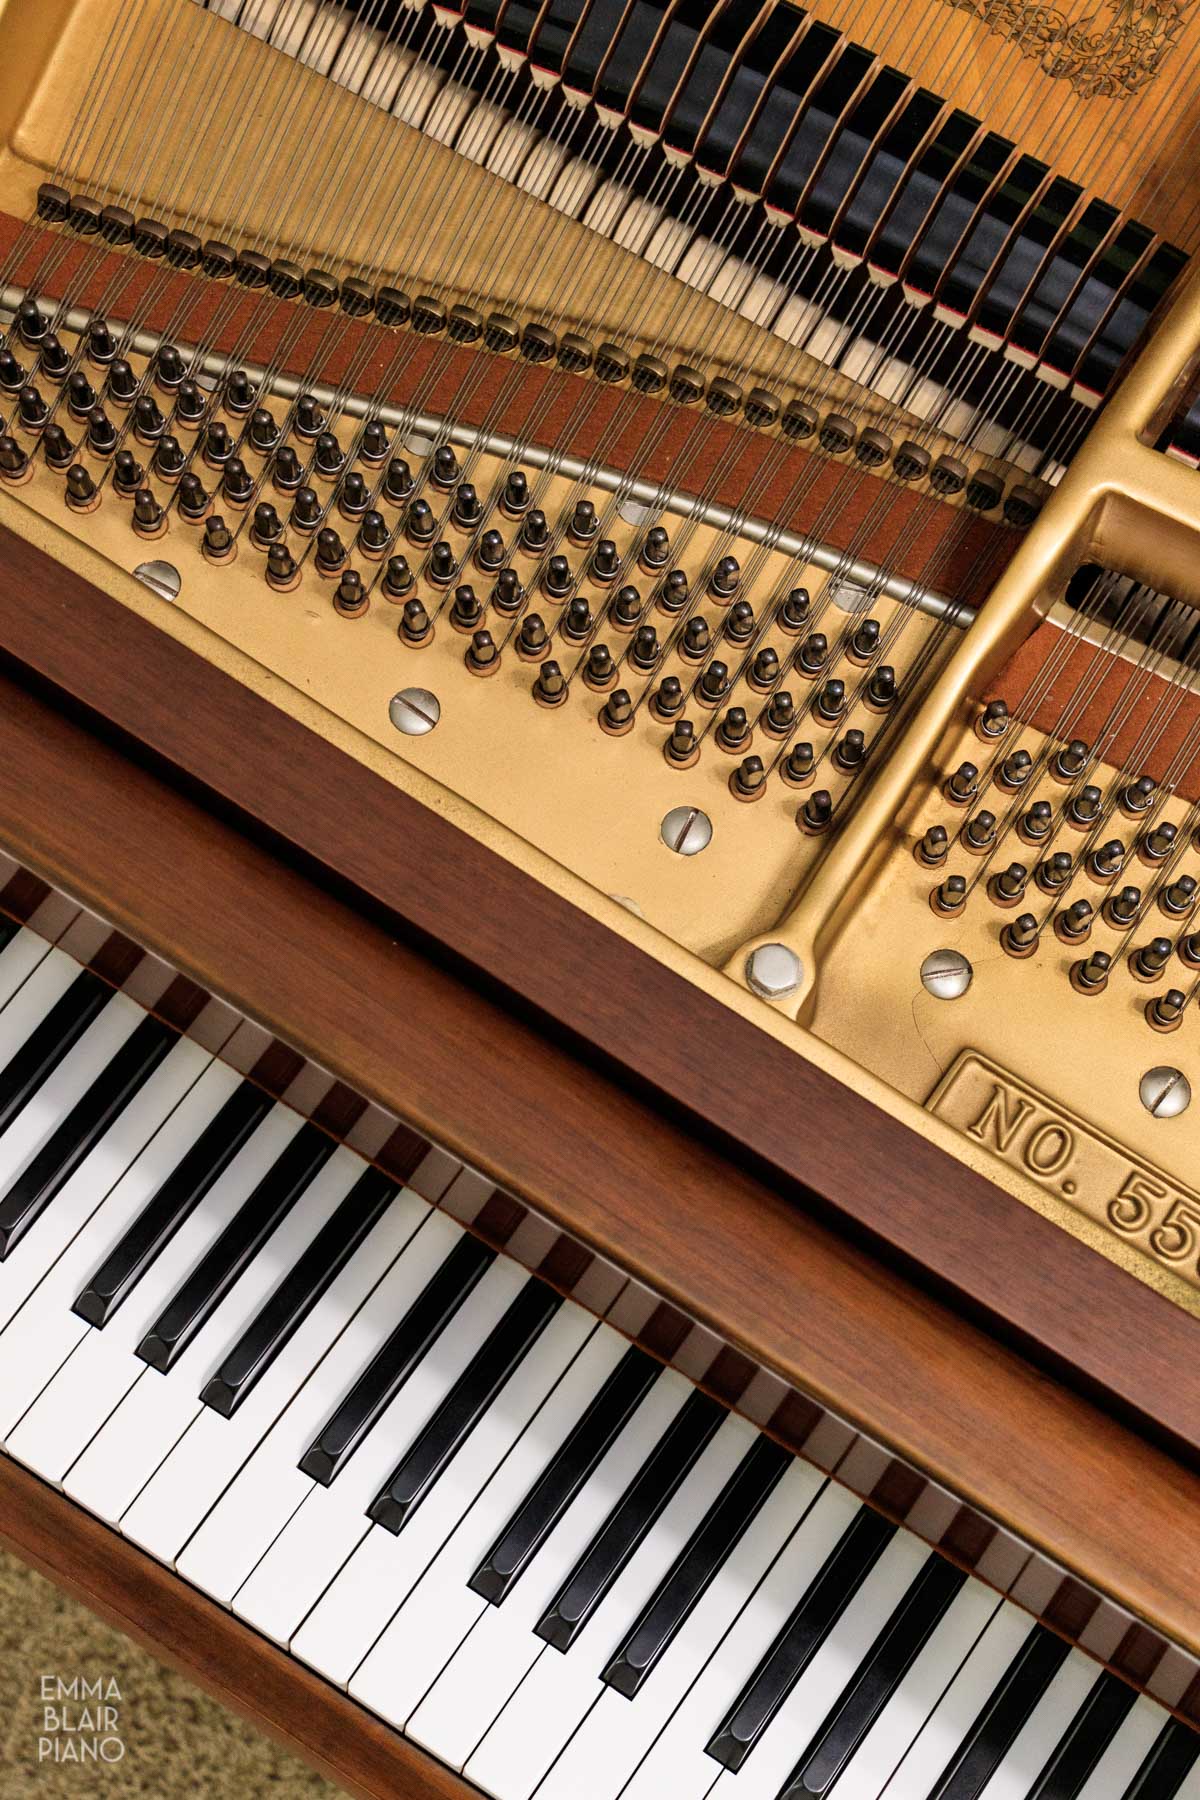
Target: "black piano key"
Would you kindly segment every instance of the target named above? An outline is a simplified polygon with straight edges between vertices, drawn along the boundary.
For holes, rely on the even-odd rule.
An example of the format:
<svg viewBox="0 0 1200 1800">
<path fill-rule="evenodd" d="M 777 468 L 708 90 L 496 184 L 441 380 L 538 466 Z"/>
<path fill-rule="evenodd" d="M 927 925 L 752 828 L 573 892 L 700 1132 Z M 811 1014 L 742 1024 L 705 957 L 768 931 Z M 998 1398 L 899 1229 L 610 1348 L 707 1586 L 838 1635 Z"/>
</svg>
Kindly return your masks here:
<svg viewBox="0 0 1200 1800">
<path fill-rule="evenodd" d="M 96 973 L 84 969 L 38 1024 L 0 1073 L 0 1132 L 6 1129 L 41 1085 L 55 1070 L 112 997 L 114 990 Z"/>
<path fill-rule="evenodd" d="M 965 1581 L 966 1574 L 935 1553 L 928 1558 L 909 1589 L 886 1622 L 860 1666 L 809 1743 L 777 1800 L 798 1800 L 829 1795 Z"/>
<path fill-rule="evenodd" d="M 1124 1721 L 1136 1698 L 1135 1690 L 1108 1670 L 1100 1673 L 1024 1800 L 1075 1800 Z"/>
<path fill-rule="evenodd" d="M 561 1296 L 539 1279 L 531 1277 L 406 1452 L 368 1510 L 371 1519 L 397 1534 L 430 1492 L 434 1484 L 561 1305 Z"/>
<path fill-rule="evenodd" d="M 0 1199 L 0 1258 L 6 1257 L 61 1189 L 179 1039 L 173 1027 L 150 1017 L 141 1023 Z"/>
<path fill-rule="evenodd" d="M 707 1744 L 707 1753 L 729 1770 L 739 1769 L 893 1536 L 897 1527 L 865 1505 L 848 1527 Z"/>
<path fill-rule="evenodd" d="M 676 1637 L 707 1588 L 792 1461 L 789 1451 L 760 1435 L 745 1456 L 603 1671 L 602 1681 L 632 1699 Z"/>
<path fill-rule="evenodd" d="M 689 1396 L 592 1540 L 535 1627 L 536 1634 L 562 1652 L 568 1650 L 666 1506 L 725 1417 L 725 1409 L 698 1390 Z"/>
<path fill-rule="evenodd" d="M 1172 1719 L 1162 1730 L 1120 1800 L 1173 1800 L 1200 1755 L 1200 1734 L 1180 1721 Z"/>
<path fill-rule="evenodd" d="M 407 1313 L 339 1404 L 301 1460 L 300 1469 L 322 1484 L 329 1485 L 454 1315 L 494 1259 L 495 1252 L 476 1239 L 465 1235 L 446 1258 Z"/>
<path fill-rule="evenodd" d="M 975 1800 L 995 1771 L 1069 1653 L 1071 1645 L 1043 1626 L 1035 1626 L 1010 1664 L 932 1790 L 928 1800 Z"/>
<path fill-rule="evenodd" d="M 0 954 L 5 949 L 22 928 L 20 922 L 9 916 L 0 913 Z"/>
<path fill-rule="evenodd" d="M 303 1125 L 172 1297 L 137 1347 L 136 1355 L 162 1372 L 168 1371 L 269 1236 L 294 1205 L 337 1147 L 334 1139 L 312 1123 Z"/>
<path fill-rule="evenodd" d="M 167 1177 L 142 1212 L 105 1258 L 71 1309 L 94 1326 L 103 1327 L 121 1305 L 176 1229 L 183 1224 L 274 1104 L 272 1097 L 250 1081 L 242 1082 Z"/>
<path fill-rule="evenodd" d="M 267 1300 L 201 1392 L 201 1402 L 227 1418 L 232 1416 L 378 1221 L 398 1191 L 395 1183 L 377 1168 L 367 1169 Z"/>
<path fill-rule="evenodd" d="M 661 1372 L 661 1366 L 640 1349 L 631 1348 L 622 1358 L 498 1536 L 467 1585 L 492 1604 L 501 1604 Z"/>
</svg>

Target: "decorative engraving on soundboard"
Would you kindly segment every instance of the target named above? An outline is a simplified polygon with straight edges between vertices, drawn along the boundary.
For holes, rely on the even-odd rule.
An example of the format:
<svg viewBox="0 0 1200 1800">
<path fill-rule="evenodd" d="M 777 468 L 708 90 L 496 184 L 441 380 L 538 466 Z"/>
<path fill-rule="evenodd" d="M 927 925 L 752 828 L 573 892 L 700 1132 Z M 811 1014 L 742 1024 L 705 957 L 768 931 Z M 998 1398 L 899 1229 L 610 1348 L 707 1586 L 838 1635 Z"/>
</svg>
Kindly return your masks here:
<svg viewBox="0 0 1200 1800">
<path fill-rule="evenodd" d="M 963 1051 L 929 1097 L 927 1107 L 1041 1187 L 1124 1238 L 1193 1285 L 1200 1287 L 1200 1197 L 1027 1083 L 974 1051 Z"/>
<path fill-rule="evenodd" d="M 1057 7 L 1033 4 L 1031 0 L 945 0 L 952 8 L 970 13 L 993 32 L 1015 43 L 1022 54 L 1037 61 L 1042 72 L 1050 78 L 1067 81 L 1081 98 L 1128 97 L 1140 92 L 1158 73 L 1166 57 L 1180 37 L 1195 0 L 1104 0 L 1081 18 L 1072 18 Z"/>
</svg>

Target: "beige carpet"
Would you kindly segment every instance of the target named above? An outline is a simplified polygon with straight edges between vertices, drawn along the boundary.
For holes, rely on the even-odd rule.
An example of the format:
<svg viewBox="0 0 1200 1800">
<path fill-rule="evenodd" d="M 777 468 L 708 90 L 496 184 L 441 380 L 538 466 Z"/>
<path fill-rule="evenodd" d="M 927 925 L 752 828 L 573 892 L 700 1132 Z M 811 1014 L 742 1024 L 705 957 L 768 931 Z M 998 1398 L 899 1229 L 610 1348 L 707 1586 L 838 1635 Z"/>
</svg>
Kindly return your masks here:
<svg viewBox="0 0 1200 1800">
<path fill-rule="evenodd" d="M 126 1800 L 177 1800 L 198 1795 L 207 1800 L 337 1800 L 338 1791 L 293 1758 L 8 1555 L 0 1551 L 0 1800 Z M 120 1694 L 105 1701 L 43 1698 L 43 1677 L 69 1684 L 73 1678 L 116 1684 Z M 68 1729 L 46 1732 L 45 1706 L 72 1709 Z M 108 1704 L 117 1717 L 81 1719 L 81 1710 Z M 75 1753 L 81 1760 L 61 1760 Z"/>
</svg>

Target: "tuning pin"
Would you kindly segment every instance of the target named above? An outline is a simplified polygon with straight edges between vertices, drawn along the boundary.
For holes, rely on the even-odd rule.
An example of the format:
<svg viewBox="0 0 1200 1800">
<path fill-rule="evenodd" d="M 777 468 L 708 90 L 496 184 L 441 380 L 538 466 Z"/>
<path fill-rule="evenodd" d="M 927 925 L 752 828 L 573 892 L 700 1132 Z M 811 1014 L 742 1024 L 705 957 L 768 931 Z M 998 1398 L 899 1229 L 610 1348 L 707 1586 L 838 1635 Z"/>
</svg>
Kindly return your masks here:
<svg viewBox="0 0 1200 1800">
<path fill-rule="evenodd" d="M 521 516 L 529 506 L 530 500 L 529 484 L 525 473 L 519 469 L 511 470 L 506 479 L 500 502 L 501 510 L 508 516 L 514 518 Z"/>
<path fill-rule="evenodd" d="M 1001 947 L 1011 956 L 1025 958 L 1033 955 L 1038 947 L 1040 934 L 1037 918 L 1032 914 L 1026 913 L 1005 925 L 1000 934 Z"/>
<path fill-rule="evenodd" d="M 377 559 L 385 553 L 391 542 L 391 534 L 382 513 L 374 510 L 368 510 L 362 515 L 356 540 L 357 546 L 366 556 Z"/>
<path fill-rule="evenodd" d="M 751 733 L 747 714 L 741 706 L 734 706 L 729 708 L 718 725 L 716 733 L 716 740 L 720 747 L 731 752 L 740 752 L 750 739 Z"/>
<path fill-rule="evenodd" d="M 754 634 L 755 620 L 753 609 L 747 601 L 741 600 L 731 606 L 725 620 L 724 633 L 728 641 L 739 646 L 748 642 Z"/>
<path fill-rule="evenodd" d="M 47 329 L 47 322 L 35 298 L 31 295 L 26 295 L 21 301 L 17 310 L 15 321 L 22 341 L 27 347 L 35 347 L 42 341 Z"/>
<path fill-rule="evenodd" d="M 1171 941 L 1165 937 L 1158 937 L 1132 951 L 1129 958 L 1130 970 L 1141 980 L 1152 980 L 1158 977 L 1170 959 L 1172 948 Z"/>
<path fill-rule="evenodd" d="M 982 809 L 965 821 L 959 835 L 959 841 L 963 848 L 975 854 L 981 854 L 988 850 L 995 841 L 996 833 L 996 822 L 995 815 L 986 809 Z"/>
<path fill-rule="evenodd" d="M 1124 886 L 1118 893 L 1107 897 L 1102 906 L 1102 915 L 1106 923 L 1115 928 L 1122 930 L 1134 924 L 1140 915 L 1141 901 L 1141 893 L 1137 886 Z"/>
<path fill-rule="evenodd" d="M 380 465 L 387 455 L 389 447 L 389 437 L 385 426 L 379 419 L 370 419 L 363 429 L 359 446 L 359 454 L 364 461 L 371 465 Z"/>
<path fill-rule="evenodd" d="M 584 671 L 585 684 L 594 689 L 605 689 L 611 685 L 616 676 L 616 667 L 608 647 L 602 643 L 597 643 L 590 646 Z"/>
<path fill-rule="evenodd" d="M 988 884 L 989 897 L 998 905 L 1008 907 L 1018 905 L 1024 896 L 1028 874 L 1026 866 L 1018 862 L 1013 862 L 1007 869 L 992 876 Z"/>
<path fill-rule="evenodd" d="M 492 573 L 503 566 L 506 552 L 505 542 L 498 530 L 490 529 L 482 534 L 476 546 L 474 556 L 476 565 L 482 573 Z"/>
<path fill-rule="evenodd" d="M 1122 871 L 1125 859 L 1125 845 L 1119 840 L 1113 839 L 1091 851 L 1086 860 L 1086 868 L 1089 875 L 1095 880 L 1101 882 L 1110 882 Z"/>
<path fill-rule="evenodd" d="M 708 622 L 702 616 L 693 616 L 686 623 L 680 644 L 680 653 L 686 660 L 699 661 L 707 654 L 711 640 Z"/>
<path fill-rule="evenodd" d="M 650 704 L 651 711 L 659 718 L 665 720 L 673 719 L 680 711 L 685 701 L 684 690 L 678 677 L 668 675 L 660 682 L 651 699 Z"/>
<path fill-rule="evenodd" d="M 501 614 L 512 615 L 519 611 L 525 600 L 525 591 L 515 570 L 511 568 L 503 568 L 498 572 L 491 594 L 491 603 Z"/>
<path fill-rule="evenodd" d="M 747 755 L 729 777 L 729 788 L 734 797 L 743 801 L 755 801 L 766 793 L 766 770 L 761 758 L 756 755 Z M 816 827 L 809 825 L 807 829 L 822 829 L 824 825 Z"/>
<path fill-rule="evenodd" d="M 67 380 L 67 397 L 69 410 L 73 416 L 82 421 L 97 402 L 96 392 L 83 369 L 77 369 Z M 158 413 L 159 423 L 158 429 L 162 430 L 162 415 Z M 159 412 L 155 405 L 154 412 Z"/>
<path fill-rule="evenodd" d="M 281 537 L 283 528 L 278 514 L 272 503 L 260 502 L 255 508 L 251 529 L 251 541 L 263 549 Z"/>
<path fill-rule="evenodd" d="M 1087 995 L 1102 992 L 1107 985 L 1111 959 L 1107 952 L 1095 951 L 1088 957 L 1078 960 L 1072 965 L 1069 976 L 1072 987 L 1078 992 Z"/>
<path fill-rule="evenodd" d="M 25 452 L 12 436 L 6 434 L 0 437 L 0 476 L 12 484 L 29 478 L 32 473 L 32 468 Z"/>
<path fill-rule="evenodd" d="M 1094 922 L 1094 916 L 1091 903 L 1082 898 L 1075 901 L 1056 917 L 1054 927 L 1057 934 L 1063 941 L 1070 943 L 1079 943 L 1089 936 Z"/>
<path fill-rule="evenodd" d="M 652 673 L 660 654 L 660 648 L 655 627 L 649 624 L 638 627 L 630 652 L 630 664 L 641 673 Z"/>
<path fill-rule="evenodd" d="M 273 589 L 280 591 L 288 591 L 298 586 L 300 579 L 300 571 L 288 548 L 284 543 L 277 541 L 269 545 L 267 551 L 266 580 Z"/>
<path fill-rule="evenodd" d="M 815 715 L 823 724 L 835 724 L 846 712 L 845 685 L 841 679 L 835 677 L 827 680 L 823 685 L 815 701 L 813 709 Z"/>
<path fill-rule="evenodd" d="M 851 729 L 844 734 L 834 749 L 833 759 L 837 767 L 845 774 L 856 775 L 864 764 L 866 750 L 865 737 L 861 730 Z"/>
<path fill-rule="evenodd" d="M 177 421 L 189 426 L 197 424 L 203 417 L 207 406 L 207 397 L 195 381 L 187 380 L 180 385 L 176 397 L 175 414 Z"/>
<path fill-rule="evenodd" d="M 42 343 L 39 362 L 40 370 L 44 377 L 53 383 L 61 382 L 70 367 L 70 359 L 66 350 L 56 333 L 48 333 Z"/>
<path fill-rule="evenodd" d="M 931 892 L 930 903 L 934 911 L 947 916 L 959 913 L 965 905 L 967 890 L 966 879 L 960 875 L 949 875 Z"/>
<path fill-rule="evenodd" d="M 457 527 L 464 530 L 471 530 L 483 517 L 482 507 L 476 488 L 469 482 L 462 482 L 457 486 L 451 517 L 452 523 Z"/>
<path fill-rule="evenodd" d="M 155 442 L 165 431 L 166 421 L 153 395 L 148 393 L 141 393 L 134 402 L 134 429 L 137 436 L 142 442 L 149 444 Z"/>
<path fill-rule="evenodd" d="M 25 385 L 17 396 L 17 412 L 19 421 L 23 428 L 30 431 L 40 430 L 48 415 L 48 407 L 38 389 L 31 385 Z"/>
<path fill-rule="evenodd" d="M 1174 1031 L 1180 1023 L 1186 1003 L 1186 997 L 1182 991 L 1173 988 L 1166 993 L 1148 1001 L 1145 1008 L 1145 1015 L 1148 1023 L 1155 1029 L 1161 1032 Z"/>
<path fill-rule="evenodd" d="M 345 462 L 344 454 L 336 437 L 328 432 L 323 432 L 317 437 L 314 461 L 314 465 L 318 474 L 333 479 L 339 475 Z"/>
<path fill-rule="evenodd" d="M 599 724 L 609 735 L 623 735 L 631 729 L 634 722 L 633 703 L 630 695 L 624 688 L 617 688 L 610 694 L 599 714 Z"/>
<path fill-rule="evenodd" d="M 111 404 L 126 405 L 136 396 L 138 385 L 137 378 L 129 362 L 121 357 L 113 362 L 109 371 L 106 389 L 106 397 Z"/>
<path fill-rule="evenodd" d="M 223 499 L 233 505 L 245 505 L 252 499 L 254 491 L 254 483 L 244 463 L 237 457 L 232 457 L 224 465 L 222 474 L 221 491 Z M 312 490 L 301 490 L 310 494 Z"/>
<path fill-rule="evenodd" d="M 604 537 L 597 542 L 588 566 L 590 579 L 598 584 L 605 584 L 615 580 L 620 570 L 620 558 L 615 541 Z"/>
<path fill-rule="evenodd" d="M 825 635 L 819 632 L 812 632 L 799 645 L 794 661 L 794 666 L 799 673 L 814 678 L 823 671 L 828 659 L 828 644 Z"/>
<path fill-rule="evenodd" d="M 707 593 L 714 599 L 720 601 L 729 601 L 736 592 L 740 581 L 740 565 L 734 556 L 725 556 L 720 559 L 710 574 L 707 586 Z"/>
<path fill-rule="evenodd" d="M 592 627 L 592 617 L 589 603 L 585 597 L 577 596 L 568 603 L 562 618 L 560 626 L 561 634 L 566 641 L 576 643 L 583 641 Z"/>
<path fill-rule="evenodd" d="M 516 647 L 518 654 L 527 659 L 540 661 L 545 654 L 548 646 L 548 640 L 543 619 L 539 613 L 529 612 L 523 617 L 516 641 Z"/>
<path fill-rule="evenodd" d="M 420 546 L 431 543 L 436 533 L 436 521 L 429 503 L 423 498 L 417 498 L 412 501 L 408 508 L 405 520 L 405 534 L 412 545 Z"/>
<path fill-rule="evenodd" d="M 790 747 L 788 755 L 780 766 L 780 777 L 789 785 L 796 787 L 805 786 L 812 780 L 815 768 L 815 753 L 812 743 L 805 741 L 797 741 Z"/>
<path fill-rule="evenodd" d="M 181 517 L 189 522 L 196 523 L 203 519 L 209 508 L 209 498 L 199 477 L 193 472 L 188 471 L 180 477 L 178 492 L 178 504 Z"/>
<path fill-rule="evenodd" d="M 325 414 L 315 396 L 306 392 L 297 399 L 292 424 L 297 435 L 306 441 L 314 441 L 320 434 L 325 422 Z"/>
<path fill-rule="evenodd" d="M 244 369 L 236 369 L 230 375 L 226 384 L 224 398 L 227 409 L 236 415 L 243 415 L 251 411 L 255 403 L 257 391 Z"/>
<path fill-rule="evenodd" d="M 500 665 L 500 653 L 489 631 L 480 628 L 473 634 L 465 658 L 466 665 L 471 672 L 478 675 L 492 675 Z"/>
<path fill-rule="evenodd" d="M 13 394 L 25 385 L 27 371 L 9 348 L 5 347 L 0 350 L 0 391 Z"/>
<path fill-rule="evenodd" d="M 1086 829 L 1096 822 L 1100 812 L 1103 797 L 1100 789 L 1093 785 L 1087 785 L 1071 798 L 1064 816 L 1069 824 Z"/>
<path fill-rule="evenodd" d="M 483 607 L 470 584 L 463 583 L 456 587 L 449 617 L 452 628 L 465 633 L 473 633 L 478 627 L 483 615 Z"/>
<path fill-rule="evenodd" d="M 58 421 L 53 421 L 44 428 L 41 439 L 41 450 L 47 466 L 56 470 L 62 470 L 68 467 L 74 458 L 74 447 L 63 426 Z"/>
<path fill-rule="evenodd" d="M 1197 880 L 1188 874 L 1179 877 L 1160 892 L 1158 902 L 1161 910 L 1169 917 L 1179 918 L 1190 912 L 1196 904 Z"/>
<path fill-rule="evenodd" d="M 651 528 L 643 541 L 639 555 L 639 563 L 644 572 L 653 574 L 666 567 L 670 553 L 670 540 L 668 532 L 660 524 Z"/>
<path fill-rule="evenodd" d="M 163 391 L 174 392 L 184 380 L 186 372 L 185 364 L 178 348 L 171 344 L 164 344 L 159 348 L 154 365 L 154 373 L 156 382 Z"/>
<path fill-rule="evenodd" d="M 338 495 L 339 510 L 345 518 L 352 520 L 360 519 L 370 506 L 371 494 L 360 471 L 351 469 L 344 477 Z"/>
<path fill-rule="evenodd" d="M 599 521 L 594 505 L 588 499 L 582 499 L 575 504 L 568 527 L 568 534 L 572 542 L 578 545 L 584 545 L 591 542 L 597 535 L 599 528 Z"/>
<path fill-rule="evenodd" d="M 548 599 L 556 602 L 565 599 L 574 585 L 570 566 L 565 556 L 555 555 L 549 558 L 543 571 L 541 581 L 542 590 Z"/>
<path fill-rule="evenodd" d="M 810 835 L 818 835 L 826 830 L 832 822 L 833 810 L 832 796 L 827 790 L 821 789 L 813 792 L 798 810 L 796 820 L 801 830 Z"/>
<path fill-rule="evenodd" d="M 133 529 L 137 535 L 144 537 L 157 537 L 166 530 L 166 517 L 152 490 L 142 487 L 137 490 L 134 496 Z"/>
<path fill-rule="evenodd" d="M 860 622 L 850 639 L 847 648 L 847 654 L 853 660 L 860 663 L 867 663 L 879 648 L 880 628 L 878 621 L 873 618 L 868 618 Z"/>
<path fill-rule="evenodd" d="M 345 617 L 358 617 L 368 609 L 369 599 L 360 575 L 351 568 L 343 570 L 333 596 L 334 609 Z"/>
<path fill-rule="evenodd" d="M 518 540 L 518 548 L 527 553 L 536 554 L 545 548 L 549 540 L 548 527 L 544 512 L 535 508 L 526 512 Z"/>
<path fill-rule="evenodd" d="M 664 613 L 677 614 L 683 610 L 687 603 L 689 591 L 688 579 L 685 571 L 676 567 L 668 572 L 657 593 L 657 604 Z"/>
<path fill-rule="evenodd" d="M 95 484 L 86 468 L 82 464 L 76 463 L 69 467 L 66 477 L 66 504 L 74 511 L 92 511 L 99 502 L 99 494 Z"/>
<path fill-rule="evenodd" d="M 113 464 L 113 474 L 114 492 L 123 497 L 130 497 L 144 482 L 144 469 L 130 450 L 122 449 L 116 453 Z"/>
<path fill-rule="evenodd" d="M 87 355 L 95 363 L 102 366 L 113 363 L 117 348 L 116 341 L 106 320 L 101 315 L 94 315 L 89 322 Z"/>
<path fill-rule="evenodd" d="M 427 569 L 428 579 L 438 587 L 448 587 L 456 581 L 459 571 L 458 562 L 449 543 L 444 539 L 433 544 L 428 556 Z"/>
<path fill-rule="evenodd" d="M 421 600 L 415 596 L 408 599 L 403 606 L 398 632 L 404 642 L 411 647 L 422 647 L 431 641 L 433 634 L 433 625 L 426 608 Z"/>
<path fill-rule="evenodd" d="M 1076 739 L 1058 751 L 1050 766 L 1050 773 L 1061 782 L 1070 783 L 1086 768 L 1090 759 L 1090 752 L 1086 742 Z"/>
<path fill-rule="evenodd" d="M 1073 871 L 1073 860 L 1069 853 L 1059 851 L 1053 854 L 1039 865 L 1035 873 L 1035 879 L 1039 887 L 1048 894 L 1054 894 L 1062 890 L 1070 881 Z"/>
<path fill-rule="evenodd" d="M 181 472 L 185 464 L 185 455 L 177 438 L 172 434 L 166 434 L 158 439 L 151 465 L 155 473 L 168 480 L 176 478 Z"/>
<path fill-rule="evenodd" d="M 706 667 L 700 677 L 697 689 L 697 698 L 703 703 L 714 706 L 718 704 L 724 699 L 729 686 L 727 665 L 719 660 L 712 660 Z"/>
<path fill-rule="evenodd" d="M 791 731 L 795 722 L 795 708 L 793 698 L 789 690 L 777 689 L 771 696 L 762 718 L 763 727 L 770 735 L 784 737 Z"/>
<path fill-rule="evenodd" d="M 1151 808 L 1156 790 L 1156 784 L 1151 776 L 1143 775 L 1123 789 L 1120 798 L 1120 804 L 1123 811 L 1131 817 L 1143 814 Z"/>
<path fill-rule="evenodd" d="M 1177 827 L 1169 821 L 1162 821 L 1142 838 L 1138 847 L 1138 853 L 1145 862 L 1152 864 L 1163 861 L 1170 852 L 1177 835 Z"/>
<path fill-rule="evenodd" d="M 325 575 L 332 575 L 341 571 L 346 559 L 346 551 L 338 531 L 326 525 L 317 532 L 315 547 L 315 565 L 318 572 Z"/>
<path fill-rule="evenodd" d="M 810 613 L 810 598 L 807 588 L 797 587 L 792 589 L 779 605 L 776 615 L 776 622 L 784 631 L 794 634 L 803 629 Z"/>
<path fill-rule="evenodd" d="M 928 827 L 923 835 L 914 846 L 914 854 L 918 862 L 928 867 L 938 867 L 945 861 L 949 850 L 949 837 L 945 827 L 939 824 L 935 824 Z"/>
<path fill-rule="evenodd" d="M 565 702 L 568 692 L 567 684 L 559 664 L 553 660 L 547 660 L 542 663 L 532 689 L 535 700 L 543 706 L 557 706 Z"/>
<path fill-rule="evenodd" d="M 868 707 L 879 712 L 885 711 L 893 705 L 897 693 L 895 671 L 891 664 L 880 664 L 873 669 L 867 683 L 864 699 Z"/>
<path fill-rule="evenodd" d="M 392 458 L 388 465 L 383 487 L 383 498 L 394 504 L 403 504 L 412 492 L 414 484 L 409 465 L 401 458 Z"/>
<path fill-rule="evenodd" d="M 618 628 L 627 630 L 634 629 L 642 615 L 642 603 L 639 590 L 632 586 L 627 585 L 620 589 L 612 603 L 610 611 L 611 622 Z"/>
<path fill-rule="evenodd" d="M 978 792 L 978 768 L 972 763 L 964 760 L 945 782 L 943 789 L 944 797 L 953 804 L 966 806 L 975 798 Z"/>
<path fill-rule="evenodd" d="M 396 555 L 389 558 L 385 567 L 382 584 L 382 591 L 388 600 L 396 602 L 401 601 L 410 594 L 414 584 L 414 580 L 409 565 L 403 555 Z"/>
<path fill-rule="evenodd" d="M 436 485 L 444 490 L 448 490 L 457 484 L 459 477 L 459 466 L 457 457 L 452 446 L 444 443 L 435 449 L 431 470 L 431 478 Z"/>
<path fill-rule="evenodd" d="M 1190 969 L 1200 968 L 1200 932 L 1193 932 L 1180 939 L 1176 947 L 1181 961 Z"/>
<path fill-rule="evenodd" d="M 1033 764 L 1031 754 L 1023 747 L 1016 747 L 1004 758 L 996 772 L 994 779 L 997 786 L 1009 792 L 1015 792 L 1027 784 L 1033 773 Z"/>
<path fill-rule="evenodd" d="M 205 461 L 212 467 L 221 467 L 233 456 L 234 444 L 226 424 L 220 420 L 214 420 L 207 426 L 204 438 L 202 453 Z"/>
<path fill-rule="evenodd" d="M 1017 828 L 1018 834 L 1027 842 L 1034 844 L 1045 841 L 1051 834 L 1053 827 L 1053 810 L 1049 802 L 1042 800 L 1035 801 L 1023 816 Z"/>
<path fill-rule="evenodd" d="M 323 509 L 320 499 L 315 490 L 309 487 L 303 487 L 295 493 L 289 522 L 297 531 L 310 532 L 318 528 L 321 522 Z"/>
<path fill-rule="evenodd" d="M 221 563 L 231 560 L 236 553 L 235 541 L 224 519 L 219 515 L 210 513 L 204 523 L 204 532 L 201 545 L 202 554 L 210 561 Z"/>
<path fill-rule="evenodd" d="M 675 767 L 682 768 L 693 766 L 699 758 L 700 751 L 695 739 L 694 724 L 685 718 L 680 718 L 675 721 L 671 732 L 664 744 L 664 755 L 667 761 Z"/>
</svg>

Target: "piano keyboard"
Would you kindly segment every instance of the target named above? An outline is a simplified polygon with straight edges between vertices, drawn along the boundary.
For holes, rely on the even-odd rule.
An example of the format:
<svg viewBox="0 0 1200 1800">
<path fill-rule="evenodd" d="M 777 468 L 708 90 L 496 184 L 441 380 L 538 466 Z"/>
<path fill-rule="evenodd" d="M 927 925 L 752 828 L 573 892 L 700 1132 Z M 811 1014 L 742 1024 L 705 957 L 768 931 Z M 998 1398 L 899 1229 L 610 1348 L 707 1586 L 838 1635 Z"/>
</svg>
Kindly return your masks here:
<svg viewBox="0 0 1200 1800">
<path fill-rule="evenodd" d="M 162 999 L 152 960 L 121 992 L 75 960 L 70 929 L 53 947 L 27 926 L 0 918 L 0 1442 L 23 1463 L 498 1800 L 929 1800 L 1200 1800 L 1200 1736 L 1025 1611 L 698 1388 L 432 1203 L 238 1072 L 237 1026 L 185 1033 L 144 1010 Z"/>
</svg>

